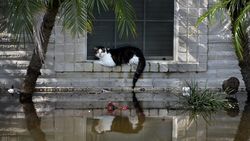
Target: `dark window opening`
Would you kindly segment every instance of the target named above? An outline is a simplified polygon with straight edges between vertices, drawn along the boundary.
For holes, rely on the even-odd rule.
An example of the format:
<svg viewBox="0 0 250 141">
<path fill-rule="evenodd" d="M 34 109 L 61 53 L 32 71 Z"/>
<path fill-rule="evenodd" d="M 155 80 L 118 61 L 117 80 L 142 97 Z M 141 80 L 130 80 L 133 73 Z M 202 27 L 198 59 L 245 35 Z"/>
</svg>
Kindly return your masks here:
<svg viewBox="0 0 250 141">
<path fill-rule="evenodd" d="M 114 48 L 125 45 L 130 45 L 135 46 L 141 49 L 145 55 L 146 59 L 167 60 L 173 59 L 173 46 L 174 24 L 174 1 L 162 0 L 133 0 L 132 4 L 135 10 L 137 19 L 136 18 L 137 34 L 136 38 L 131 37 L 125 38 L 120 39 L 115 27 L 116 26 L 114 14 L 111 12 L 102 12 L 99 15 L 98 12 L 94 12 L 95 17 L 94 26 L 94 32 L 88 35 L 87 43 L 88 47 L 87 52 L 87 59 L 94 59 L 94 53 L 93 48 L 100 45 L 111 48 L 114 47 Z"/>
</svg>

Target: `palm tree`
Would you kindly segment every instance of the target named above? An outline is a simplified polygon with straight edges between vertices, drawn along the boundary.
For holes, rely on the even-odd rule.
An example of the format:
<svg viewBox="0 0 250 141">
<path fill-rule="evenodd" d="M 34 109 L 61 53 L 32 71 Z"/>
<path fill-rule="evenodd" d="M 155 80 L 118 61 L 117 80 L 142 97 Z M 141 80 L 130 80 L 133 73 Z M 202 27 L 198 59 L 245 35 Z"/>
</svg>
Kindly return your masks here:
<svg viewBox="0 0 250 141">
<path fill-rule="evenodd" d="M 134 11 L 129 1 L 130 0 L 8 0 L 7 3 L 8 7 L 8 11 L 5 20 L 0 20 L 0 27 L 0 31 L 4 30 L 12 34 L 16 42 L 20 42 L 33 41 L 36 45 L 29 65 L 27 69 L 27 73 L 25 78 L 21 89 L 21 93 L 26 94 L 32 94 L 34 91 L 37 79 L 41 75 L 40 70 L 42 66 L 44 61 L 44 57 L 47 51 L 48 43 L 50 38 L 51 32 L 55 24 L 56 18 L 59 15 L 64 30 L 69 30 L 73 37 L 78 37 L 82 36 L 87 32 L 91 32 L 93 27 L 93 18 L 94 20 L 93 12 L 95 8 L 99 11 L 107 11 L 112 10 L 115 14 L 117 22 L 117 28 L 121 36 L 130 34 L 135 35 L 135 21 L 134 23 L 135 16 Z"/>
<path fill-rule="evenodd" d="M 230 18 L 231 26 L 232 40 L 237 58 L 238 58 L 240 70 L 245 84 L 246 90 L 248 94 L 248 98 L 250 98 L 250 54 L 249 41 L 249 37 L 247 32 L 247 28 L 250 26 L 249 21 L 250 4 L 250 0 L 218 0 L 210 9 L 201 16 L 199 18 L 197 22 L 197 26 L 202 22 L 208 17 L 209 17 L 213 18 L 217 11 L 225 10 L 226 11 Z"/>
</svg>

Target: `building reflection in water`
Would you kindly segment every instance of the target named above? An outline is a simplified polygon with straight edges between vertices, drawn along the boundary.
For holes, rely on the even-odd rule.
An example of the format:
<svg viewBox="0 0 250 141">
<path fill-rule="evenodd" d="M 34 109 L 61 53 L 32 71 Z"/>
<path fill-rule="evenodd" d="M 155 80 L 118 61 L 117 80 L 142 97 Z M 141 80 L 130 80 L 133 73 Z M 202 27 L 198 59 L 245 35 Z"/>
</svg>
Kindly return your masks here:
<svg viewBox="0 0 250 141">
<path fill-rule="evenodd" d="M 177 131 L 175 122 L 178 122 L 171 116 L 169 116 L 165 113 L 167 110 L 160 112 L 157 110 L 151 110 L 143 108 L 143 104 L 146 104 L 140 102 L 137 98 L 136 93 L 132 92 L 132 102 L 127 103 L 131 107 L 127 110 L 121 110 L 121 108 L 113 108 L 117 109 L 110 113 L 106 109 L 106 113 L 95 116 L 87 119 L 87 128 L 86 133 L 87 131 L 86 137 L 87 135 L 86 141 L 108 141 L 112 140 L 127 141 L 150 141 L 155 140 L 170 141 L 170 140 L 174 141 L 178 138 L 176 137 Z M 163 115 L 158 118 L 160 113 Z"/>
<path fill-rule="evenodd" d="M 31 136 L 25 136 L 25 140 L 31 138 L 35 141 L 57 140 L 64 141 L 68 141 L 72 140 L 77 141 L 100 141 L 98 140 L 106 141 L 120 138 L 120 141 L 130 140 L 134 140 L 139 141 L 139 140 L 148 141 L 153 140 L 157 138 L 165 141 L 172 140 L 172 126 L 173 119 L 169 117 L 165 117 L 165 121 L 160 118 L 157 118 L 157 112 L 151 113 L 154 117 L 146 117 L 140 102 L 137 98 L 135 93 L 132 93 L 131 96 L 132 102 L 116 102 L 122 105 L 128 105 L 129 109 L 122 110 L 118 109 L 111 113 L 107 112 L 107 109 L 103 107 L 102 109 L 95 109 L 95 105 L 91 109 L 59 109 L 55 107 L 50 112 L 53 116 L 45 117 L 47 116 L 38 117 L 39 113 L 45 109 L 41 109 L 45 103 L 40 103 L 35 100 L 38 108 L 36 110 L 31 96 L 23 98 L 21 103 L 25 117 L 24 121 L 29 132 Z M 18 136 L 24 139 L 25 132 L 18 135 Z M 149 110 L 145 111 L 149 113 Z M 102 112 L 95 112 L 100 111 Z"/>
<path fill-rule="evenodd" d="M 169 113 L 165 115 L 165 121 L 158 115 L 163 113 L 155 114 L 156 118 L 148 113 L 149 109 L 142 109 L 142 103 L 137 98 L 135 93 L 132 93 L 132 102 L 129 103 L 130 109 L 126 110 L 116 109 L 111 113 L 107 112 L 107 109 L 90 110 L 94 113 L 89 113 L 89 110 L 84 109 L 74 110 L 80 112 L 72 112 L 72 110 L 66 109 L 56 109 L 52 111 L 53 116 L 39 118 L 33 103 L 32 101 L 32 97 L 28 97 L 27 100 L 22 101 L 22 106 L 25 117 L 25 121 L 26 127 L 34 141 L 58 140 L 63 141 L 68 141 L 72 140 L 77 141 L 101 141 L 116 140 L 123 141 L 132 140 L 140 141 L 138 140 L 148 141 L 157 139 L 166 141 L 170 140 L 189 139 L 187 138 L 206 140 L 218 140 L 229 139 L 236 141 L 248 141 L 250 138 L 250 101 L 245 101 L 244 110 L 240 112 L 237 107 L 233 114 L 227 112 L 229 111 L 217 113 L 213 121 L 210 125 L 206 124 L 203 120 L 198 119 L 197 124 L 188 124 L 188 117 L 182 116 L 176 117 L 174 113 L 172 119 Z M 17 140 L 28 139 L 28 138 L 21 137 L 27 134 L 19 132 L 16 137 L 18 137 Z M 9 125 L 6 123 L 1 128 L 7 130 Z M 2 106 L 3 110 L 7 107 Z M 229 116 L 225 115 L 229 113 Z M 227 134 L 227 137 L 223 136 Z M 19 120 L 21 124 L 21 119 Z M 218 129 L 220 130 L 213 130 Z"/>
</svg>

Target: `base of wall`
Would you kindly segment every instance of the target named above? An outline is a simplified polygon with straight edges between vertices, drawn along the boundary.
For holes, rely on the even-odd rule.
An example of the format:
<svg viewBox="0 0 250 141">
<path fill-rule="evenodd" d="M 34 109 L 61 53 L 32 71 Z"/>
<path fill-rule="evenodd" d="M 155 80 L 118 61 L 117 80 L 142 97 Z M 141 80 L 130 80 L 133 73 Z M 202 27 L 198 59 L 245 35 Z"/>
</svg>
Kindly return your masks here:
<svg viewBox="0 0 250 141">
<path fill-rule="evenodd" d="M 132 90 L 131 85 L 132 87 L 132 79 L 118 78 L 107 78 L 105 79 L 89 78 L 38 78 L 36 92 L 47 93 L 75 92 L 76 93 L 99 93 L 103 91 L 113 91 L 118 93 L 121 92 L 131 92 Z M 222 83 L 225 79 L 215 79 L 213 78 L 209 79 L 199 78 L 195 79 L 175 78 L 176 79 L 170 78 L 157 78 L 151 79 L 147 78 L 143 78 L 138 80 L 135 90 L 137 92 L 149 92 L 154 93 L 158 92 L 177 93 L 181 92 L 182 87 L 187 86 L 186 82 L 189 82 L 193 80 L 199 84 L 199 88 L 208 88 L 214 91 L 221 91 Z M 0 85 L 0 92 L 5 93 L 12 85 L 16 88 L 20 88 L 23 79 L 3 79 L 3 85 Z M 240 81 L 240 91 L 244 92 L 245 90 L 243 81 Z"/>
<path fill-rule="evenodd" d="M 134 89 L 126 87 L 122 88 L 84 88 L 66 87 L 37 87 L 36 89 L 36 93 L 58 94 L 62 93 L 66 93 L 83 94 L 97 94 L 110 93 L 117 94 L 126 93 L 130 93 L 133 91 L 136 93 L 145 93 L 143 92 L 157 94 L 162 93 L 175 94 L 177 95 L 182 93 L 181 89 L 171 88 L 158 88 L 140 87 Z M 222 89 L 220 88 L 209 88 L 209 90 L 216 92 L 222 92 Z M 246 92 L 245 89 L 246 88 L 239 88 L 239 92 Z"/>
</svg>

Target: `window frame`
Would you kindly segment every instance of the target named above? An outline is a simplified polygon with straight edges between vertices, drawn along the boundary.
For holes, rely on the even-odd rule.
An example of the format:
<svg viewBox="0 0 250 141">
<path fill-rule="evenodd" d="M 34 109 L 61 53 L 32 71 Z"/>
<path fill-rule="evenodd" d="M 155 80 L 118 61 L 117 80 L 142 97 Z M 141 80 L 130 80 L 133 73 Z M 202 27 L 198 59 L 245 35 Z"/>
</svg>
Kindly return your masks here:
<svg viewBox="0 0 250 141">
<path fill-rule="evenodd" d="M 146 60 L 146 66 L 144 72 L 156 73 L 179 72 L 202 72 L 207 71 L 208 67 L 208 59 L 209 37 L 208 24 L 206 23 L 202 24 L 195 32 L 197 34 L 188 34 L 193 30 L 194 24 L 198 17 L 202 13 L 207 10 L 208 5 L 194 1 L 194 3 L 188 4 L 184 1 L 174 0 L 174 26 L 173 49 L 173 60 Z M 55 25 L 55 40 L 54 44 L 55 48 L 54 67 L 56 72 L 109 72 L 107 73 L 113 72 L 126 73 L 135 71 L 133 66 L 129 65 L 124 65 L 111 68 L 102 66 L 98 64 L 97 65 L 95 60 L 87 60 L 87 33 L 83 36 L 77 39 L 73 39 L 68 32 L 62 32 L 62 25 Z M 73 59 L 68 59 L 69 57 L 64 55 L 68 55 L 70 54 Z"/>
<path fill-rule="evenodd" d="M 169 20 L 147 20 L 145 19 L 146 13 L 145 11 L 146 3 L 144 0 L 144 10 L 143 15 L 144 13 L 144 19 L 142 20 L 135 20 L 135 22 L 142 22 L 143 26 L 143 34 L 142 40 L 143 48 L 142 52 L 145 53 L 145 40 L 146 34 L 144 31 L 146 31 L 146 23 L 155 22 L 162 22 L 167 23 L 171 22 L 173 26 L 172 43 L 172 56 L 149 56 L 145 57 L 147 61 L 149 61 L 156 62 L 154 61 L 164 62 L 168 61 L 169 62 L 177 61 L 176 43 L 177 43 L 176 40 L 176 20 L 175 16 L 176 12 L 176 0 L 174 0 L 173 9 L 173 19 Z M 114 22 L 114 26 L 115 28 L 116 24 L 115 19 L 95 19 L 96 22 Z M 86 34 L 86 44 L 85 46 L 87 47 L 86 51 L 86 57 L 85 57 L 87 61 L 92 61 L 95 59 L 88 59 L 88 34 Z M 114 28 L 114 41 L 115 46 L 119 46 L 120 45 L 116 43 L 118 35 L 117 30 L 118 29 Z"/>
</svg>

